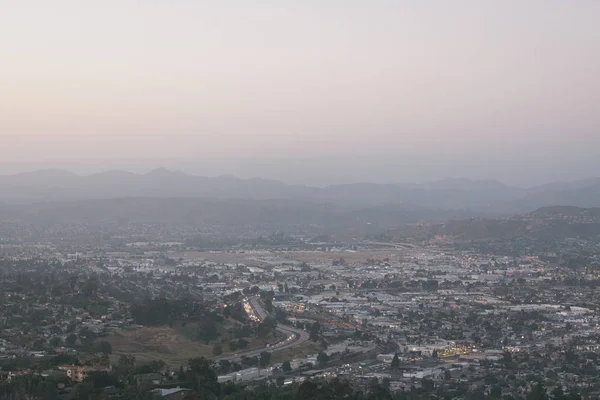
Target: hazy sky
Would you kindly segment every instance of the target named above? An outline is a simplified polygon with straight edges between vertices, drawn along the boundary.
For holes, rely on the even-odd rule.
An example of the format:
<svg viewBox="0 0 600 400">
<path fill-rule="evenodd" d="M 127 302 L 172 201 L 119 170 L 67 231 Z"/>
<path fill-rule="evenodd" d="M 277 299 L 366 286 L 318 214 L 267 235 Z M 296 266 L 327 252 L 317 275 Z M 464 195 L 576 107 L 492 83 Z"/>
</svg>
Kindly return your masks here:
<svg viewBox="0 0 600 400">
<path fill-rule="evenodd" d="M 600 175 L 600 0 L 529 0 L 295 0 L 0 0 L 0 172 L 33 167 L 54 166 L 94 169 L 121 167 L 181 166 L 205 174 L 233 173 L 242 176 L 256 175 L 293 181 L 402 181 L 458 176 L 477 178 L 493 178 L 522 183 Z"/>
</svg>

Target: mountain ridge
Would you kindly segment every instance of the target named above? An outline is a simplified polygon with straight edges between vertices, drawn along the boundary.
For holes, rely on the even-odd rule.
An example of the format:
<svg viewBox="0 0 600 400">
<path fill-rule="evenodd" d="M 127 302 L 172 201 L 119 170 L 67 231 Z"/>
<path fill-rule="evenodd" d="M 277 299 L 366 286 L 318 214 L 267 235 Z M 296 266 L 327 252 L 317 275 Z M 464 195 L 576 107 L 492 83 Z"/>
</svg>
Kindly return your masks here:
<svg viewBox="0 0 600 400">
<path fill-rule="evenodd" d="M 174 171 L 164 168 L 158 168 L 141 174 L 122 170 L 112 170 L 86 175 L 79 175 L 66 170 L 50 169 L 10 175 L 0 175 L 0 201 L 11 203 L 30 203 L 42 201 L 65 201 L 130 197 L 178 197 L 265 200 L 269 199 L 288 200 L 301 200 L 324 203 L 349 204 L 368 206 L 388 204 L 414 204 L 431 209 L 464 210 L 489 214 L 506 215 L 525 212 L 545 206 L 562 205 L 585 207 L 600 206 L 600 179 L 591 179 L 566 183 L 562 182 L 529 188 L 512 187 L 495 180 L 472 180 L 460 178 L 448 178 L 436 181 L 419 183 L 380 183 L 362 182 L 346 184 L 335 184 L 322 187 L 303 185 L 291 185 L 280 181 L 258 178 L 242 179 L 229 175 L 210 177 L 189 174 L 181 171 Z"/>
</svg>

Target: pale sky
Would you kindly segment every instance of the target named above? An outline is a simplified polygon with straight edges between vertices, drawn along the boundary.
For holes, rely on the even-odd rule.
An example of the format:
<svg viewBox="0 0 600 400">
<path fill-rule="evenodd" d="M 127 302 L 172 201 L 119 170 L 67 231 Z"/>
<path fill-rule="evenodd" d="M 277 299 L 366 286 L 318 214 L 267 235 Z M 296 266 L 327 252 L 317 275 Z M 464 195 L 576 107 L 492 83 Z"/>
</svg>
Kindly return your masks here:
<svg viewBox="0 0 600 400">
<path fill-rule="evenodd" d="M 297 182 L 308 182 L 321 172 L 323 181 L 402 181 L 458 176 L 519 182 L 600 176 L 600 1 L 596 0 L 403 0 L 0 0 L 0 173 L 20 168 L 55 166 L 97 169 L 136 165 L 143 169 L 168 164 L 211 174 L 257 175 Z"/>
</svg>

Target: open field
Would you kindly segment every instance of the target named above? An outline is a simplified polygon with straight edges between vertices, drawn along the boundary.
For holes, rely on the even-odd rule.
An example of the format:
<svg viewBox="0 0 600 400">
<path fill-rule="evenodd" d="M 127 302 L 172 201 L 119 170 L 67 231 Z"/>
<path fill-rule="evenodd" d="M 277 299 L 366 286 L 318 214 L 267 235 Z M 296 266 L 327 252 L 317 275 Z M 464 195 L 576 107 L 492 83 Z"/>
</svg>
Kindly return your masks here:
<svg viewBox="0 0 600 400">
<path fill-rule="evenodd" d="M 370 259 L 379 259 L 388 258 L 395 260 L 407 254 L 412 249 L 407 249 L 400 245 L 384 243 L 383 248 L 364 251 L 351 252 L 347 251 L 328 252 L 320 251 L 270 251 L 247 253 L 218 253 L 193 251 L 179 252 L 170 252 L 169 256 L 176 259 L 180 258 L 227 263 L 240 263 L 251 266 L 264 266 L 263 262 L 258 260 L 262 258 L 271 258 L 273 257 L 311 263 L 331 262 L 343 258 L 349 263 L 363 263 Z"/>
<path fill-rule="evenodd" d="M 197 357 L 210 357 L 212 354 L 212 346 L 207 346 L 200 342 L 194 341 L 178 333 L 174 329 L 167 327 L 146 327 L 133 331 L 114 331 L 107 339 L 111 344 L 113 348 L 113 356 L 126 355 L 131 355 L 136 357 L 137 363 L 142 364 L 155 360 L 163 360 L 167 365 L 175 367 L 181 365 L 186 364 L 189 359 Z"/>
<path fill-rule="evenodd" d="M 358 252 L 309 252 L 283 253 L 279 256 L 284 256 L 301 262 L 305 262 L 309 264 L 314 263 L 332 262 L 341 258 L 342 258 L 348 263 L 364 263 L 369 259 L 380 259 L 389 258 L 395 260 L 403 253 L 403 250 L 387 250 Z"/>
<path fill-rule="evenodd" d="M 134 355 L 138 364 L 144 364 L 154 360 L 163 360 L 169 367 L 178 367 L 187 363 L 189 359 L 198 357 L 213 358 L 213 343 L 206 345 L 202 342 L 191 340 L 185 333 L 169 327 L 144 327 L 134 331 L 114 330 L 110 336 L 105 339 L 111 343 L 113 350 L 113 362 L 116 362 L 119 355 Z M 249 346 L 240 352 L 263 348 L 270 342 L 275 342 L 282 339 L 284 335 L 278 334 L 276 339 L 271 337 L 267 340 L 259 338 L 246 338 L 249 342 Z M 231 354 L 228 350 L 227 344 L 223 344 L 223 355 Z"/>
</svg>

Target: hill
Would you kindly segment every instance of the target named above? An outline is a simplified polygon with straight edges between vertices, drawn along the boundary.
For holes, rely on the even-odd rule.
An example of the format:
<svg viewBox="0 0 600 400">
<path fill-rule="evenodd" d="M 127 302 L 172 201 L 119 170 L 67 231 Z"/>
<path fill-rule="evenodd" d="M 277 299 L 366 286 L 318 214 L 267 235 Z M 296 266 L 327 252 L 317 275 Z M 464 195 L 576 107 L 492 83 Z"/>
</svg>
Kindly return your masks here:
<svg viewBox="0 0 600 400">
<path fill-rule="evenodd" d="M 479 218 L 460 220 L 452 220 L 445 223 L 404 227 L 390 232 L 392 236 L 399 238 L 448 243 L 462 243 L 476 241 L 501 241 L 525 239 L 548 241 L 563 241 L 567 239 L 578 239 L 596 242 L 600 242 L 600 208 L 582 208 L 570 206 L 553 206 L 541 208 L 533 212 L 502 218 Z"/>
<path fill-rule="evenodd" d="M 479 215 L 507 215 L 526 212 L 543 206 L 566 205 L 585 207 L 600 207 L 600 180 L 594 179 L 571 182 L 560 182 L 528 189 L 510 187 L 496 181 L 480 181 L 464 179 L 446 179 L 432 182 L 383 184 L 366 182 L 318 187 L 299 185 L 289 185 L 279 181 L 260 179 L 241 179 L 231 176 L 205 177 L 160 168 L 144 174 L 137 174 L 125 171 L 110 171 L 89 175 L 77 175 L 68 171 L 54 170 L 44 170 L 14 175 L 0 176 L 0 202 L 15 204 L 32 203 L 44 201 L 77 201 L 133 197 L 138 198 L 208 198 L 228 200 L 288 200 L 359 207 L 378 207 L 388 204 L 403 204 L 409 207 L 416 206 L 423 208 L 447 210 L 463 210 Z"/>
</svg>

